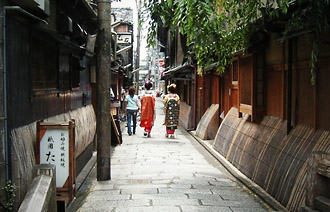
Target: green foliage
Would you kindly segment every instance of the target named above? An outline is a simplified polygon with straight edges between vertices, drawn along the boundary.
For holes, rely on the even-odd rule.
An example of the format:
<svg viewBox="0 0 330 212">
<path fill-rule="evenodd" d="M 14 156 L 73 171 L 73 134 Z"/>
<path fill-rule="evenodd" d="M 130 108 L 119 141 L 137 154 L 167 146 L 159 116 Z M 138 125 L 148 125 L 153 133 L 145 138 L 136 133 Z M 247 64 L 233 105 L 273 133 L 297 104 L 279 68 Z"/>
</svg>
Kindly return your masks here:
<svg viewBox="0 0 330 212">
<path fill-rule="evenodd" d="M 321 42 L 320 36 L 322 32 L 329 29 L 328 17 L 329 9 L 329 0 L 299 0 L 294 11 L 291 15 L 285 30 L 283 34 L 284 39 L 288 33 L 293 32 L 297 32 L 305 29 L 313 32 L 315 38 L 313 42 L 311 55 L 310 62 L 311 80 L 311 84 L 315 85 L 317 64 L 319 53 L 319 49 Z"/>
<path fill-rule="evenodd" d="M 15 198 L 16 195 L 15 194 L 17 187 L 14 183 L 13 185 L 12 182 L 10 180 L 6 182 L 5 187 L 2 188 L 5 192 L 7 200 L 6 204 L 4 205 L 1 204 L 4 208 L 6 212 L 10 212 L 14 210 L 13 209 Z"/>
<path fill-rule="evenodd" d="M 194 52 L 197 58 L 198 70 L 200 71 L 212 63 L 217 61 L 218 71 L 223 72 L 226 66 L 231 64 L 235 52 L 242 50 L 246 50 L 250 43 L 250 37 L 256 29 L 257 25 L 255 24 L 258 19 L 265 18 L 268 20 L 273 20 L 282 16 L 287 16 L 288 23 L 283 33 L 283 39 L 290 32 L 308 28 L 313 26 L 316 34 L 316 41 L 313 46 L 313 50 L 311 54 L 311 63 L 312 83 L 315 78 L 315 66 L 317 61 L 320 33 L 328 27 L 327 13 L 326 12 L 329 5 L 329 0 L 270 0 L 266 1 L 258 0 L 196 0 L 147 0 L 144 7 L 149 11 L 152 20 L 148 35 L 148 41 L 149 45 L 154 45 L 157 34 L 157 23 L 161 23 L 173 33 L 177 30 L 187 37 L 187 44 L 189 51 Z"/>
</svg>

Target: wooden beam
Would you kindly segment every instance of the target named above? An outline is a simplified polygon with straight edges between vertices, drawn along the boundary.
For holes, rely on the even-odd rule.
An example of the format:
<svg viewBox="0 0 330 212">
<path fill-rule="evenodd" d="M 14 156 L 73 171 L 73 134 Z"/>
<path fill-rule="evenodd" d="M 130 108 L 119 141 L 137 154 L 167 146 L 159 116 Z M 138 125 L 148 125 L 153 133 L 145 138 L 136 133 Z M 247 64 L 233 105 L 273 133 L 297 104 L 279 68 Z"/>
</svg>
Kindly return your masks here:
<svg viewBox="0 0 330 212">
<path fill-rule="evenodd" d="M 252 106 L 250 105 L 244 104 L 240 104 L 239 108 L 239 112 L 247 114 L 252 115 Z"/>
<path fill-rule="evenodd" d="M 330 160 L 326 159 L 323 159 L 319 161 L 318 164 L 317 169 L 317 173 L 330 179 Z"/>
</svg>

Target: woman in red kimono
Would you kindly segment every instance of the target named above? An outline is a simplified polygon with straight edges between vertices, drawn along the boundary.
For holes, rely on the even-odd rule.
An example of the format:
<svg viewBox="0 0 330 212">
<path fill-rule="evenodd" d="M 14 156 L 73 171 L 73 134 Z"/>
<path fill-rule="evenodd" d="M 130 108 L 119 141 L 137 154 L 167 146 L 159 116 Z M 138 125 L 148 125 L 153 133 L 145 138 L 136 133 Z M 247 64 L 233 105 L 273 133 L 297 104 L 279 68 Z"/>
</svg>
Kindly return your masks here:
<svg viewBox="0 0 330 212">
<path fill-rule="evenodd" d="M 152 84 L 150 81 L 146 81 L 145 86 L 146 91 L 145 92 L 141 99 L 141 116 L 140 114 L 141 121 L 140 126 L 145 128 L 144 131 L 144 136 L 151 137 L 150 133 L 154 122 L 155 116 L 155 99 L 153 95 L 151 90 Z"/>
<path fill-rule="evenodd" d="M 166 125 L 166 132 L 165 136 L 167 137 L 174 138 L 174 134 L 175 130 L 179 125 L 179 118 L 180 104 L 180 100 L 179 95 L 176 94 L 176 84 L 172 84 L 167 87 L 168 91 L 168 94 L 163 97 L 163 101 L 165 110 L 165 121 L 164 125 Z"/>
</svg>

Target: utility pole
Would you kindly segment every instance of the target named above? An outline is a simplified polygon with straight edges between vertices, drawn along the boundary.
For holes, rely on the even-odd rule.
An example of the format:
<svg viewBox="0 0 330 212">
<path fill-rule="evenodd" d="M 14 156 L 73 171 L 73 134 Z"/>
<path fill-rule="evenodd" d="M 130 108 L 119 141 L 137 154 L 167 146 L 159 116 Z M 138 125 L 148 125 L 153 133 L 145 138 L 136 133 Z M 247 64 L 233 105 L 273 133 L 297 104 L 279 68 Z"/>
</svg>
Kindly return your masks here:
<svg viewBox="0 0 330 212">
<path fill-rule="evenodd" d="M 141 39 L 140 37 L 141 31 L 140 24 L 139 24 L 141 20 L 141 0 L 137 0 L 137 5 L 138 19 L 137 36 L 137 42 L 136 55 L 135 68 L 137 71 L 135 73 L 135 81 L 136 85 L 135 85 L 137 93 L 139 92 L 139 73 L 140 55 L 140 43 Z"/>
<path fill-rule="evenodd" d="M 97 181 L 103 181 L 111 179 L 110 168 L 110 156 L 111 140 L 110 105 L 110 76 L 111 78 L 110 68 L 111 60 L 110 62 L 111 54 L 111 0 L 98 0 L 98 21 L 99 25 L 98 40 L 98 58 L 97 81 Z"/>
<path fill-rule="evenodd" d="M 6 181 L 8 181 L 10 177 L 9 170 L 9 148 L 7 140 L 7 133 L 6 126 L 7 119 L 5 111 L 6 106 L 5 105 L 6 101 L 5 90 L 5 83 L 4 85 L 6 75 L 5 64 L 6 64 L 5 59 L 6 50 L 5 45 L 5 30 L 6 22 L 5 16 L 6 10 L 5 12 L 6 1 L 1 1 L 0 4 L 0 115 L 1 119 L 0 124 L 0 149 L 2 150 L 0 153 L 0 187 L 4 188 Z M 6 200 L 5 189 L 1 189 L 0 194 L 0 202 L 5 202 Z"/>
</svg>

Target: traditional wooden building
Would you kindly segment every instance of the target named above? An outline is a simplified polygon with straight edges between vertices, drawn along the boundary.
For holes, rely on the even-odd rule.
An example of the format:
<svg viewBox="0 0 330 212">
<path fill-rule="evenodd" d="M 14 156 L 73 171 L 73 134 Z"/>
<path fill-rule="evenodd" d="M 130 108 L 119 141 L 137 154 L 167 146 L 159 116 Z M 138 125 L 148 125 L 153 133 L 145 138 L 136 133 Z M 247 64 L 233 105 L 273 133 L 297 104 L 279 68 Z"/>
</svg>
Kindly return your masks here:
<svg viewBox="0 0 330 212">
<path fill-rule="evenodd" d="M 311 166 L 310 161 L 316 158 L 329 158 L 330 146 L 330 130 L 329 126 L 330 102 L 329 95 L 324 91 L 329 89 L 327 82 L 330 78 L 327 67 L 328 65 L 330 48 L 323 45 L 320 49 L 316 83 L 312 85 L 309 64 L 313 33 L 304 33 L 293 35 L 284 42 L 280 42 L 278 34 L 270 32 L 267 45 L 255 52 L 237 56 L 229 70 L 224 75 L 223 110 L 226 115 L 220 127 L 214 142 L 214 149 L 220 153 L 244 174 L 255 182 L 290 211 L 297 211 L 305 202 L 309 192 L 316 196 L 321 195 L 329 198 L 329 196 L 320 190 L 308 188 L 308 183 L 316 184 L 316 182 L 308 182 L 312 170 L 316 168 Z M 322 185 L 327 187 L 327 181 L 325 177 Z M 324 37 L 329 33 L 325 32 Z"/>
<path fill-rule="evenodd" d="M 185 53 L 181 36 L 177 35 L 175 39 L 167 42 L 167 58 L 174 58 L 175 63 L 170 62 L 163 78 L 169 83 L 174 82 L 178 84 L 179 93 L 183 100 L 180 117 L 184 121 L 187 113 L 193 126 L 182 125 L 187 129 L 195 128 L 199 131 L 207 130 L 210 126 L 204 127 L 198 127 L 202 122 L 209 123 L 204 119 L 215 120 L 216 109 L 213 105 L 217 105 L 221 118 L 218 122 L 212 121 L 216 129 L 213 148 L 223 156 L 240 171 L 256 183 L 277 201 L 290 211 L 297 211 L 301 207 L 305 205 L 323 210 L 318 196 L 322 196 L 322 200 L 329 203 L 329 177 L 321 174 L 317 175 L 315 170 L 322 165 L 324 161 L 329 161 L 330 145 L 330 101 L 329 88 L 330 73 L 328 68 L 330 59 L 330 47 L 326 44 L 320 45 L 316 73 L 315 85 L 311 83 L 310 61 L 315 35 L 314 30 L 302 29 L 290 32 L 284 40 L 283 33 L 288 15 L 270 22 L 264 21 L 260 31 L 254 36 L 250 48 L 243 52 L 237 52 L 233 62 L 222 75 L 212 71 L 216 69 L 213 64 L 205 70 L 202 76 L 197 76 L 195 65 L 191 63 L 184 63 L 181 55 Z M 323 31 L 320 36 L 323 43 L 328 43 L 329 31 Z"/>
<path fill-rule="evenodd" d="M 32 179 L 32 168 L 36 163 L 36 122 L 41 119 L 46 122 L 75 120 L 75 152 L 77 161 L 76 170 L 77 175 L 92 155 L 94 137 L 96 130 L 96 119 L 94 110 L 92 106 L 92 88 L 95 81 L 94 77 L 96 64 L 94 51 L 95 37 L 97 30 L 97 14 L 94 0 L 61 0 L 57 1 L 41 0 L 10 0 L 1 2 L 3 30 L 1 46 L 3 51 L 2 70 L 3 74 L 1 78 L 4 85 L 1 110 L 4 122 L 3 129 L 4 140 L 1 144 L 0 149 L 5 149 L 5 155 L 0 157 L 1 171 L 1 188 L 6 180 L 12 179 L 13 183 L 17 185 L 15 208 L 19 206 L 25 195 Z"/>
<path fill-rule="evenodd" d="M 112 144 L 115 145 L 122 142 L 122 139 L 120 121 L 121 117 L 125 115 L 125 111 L 122 111 L 124 102 L 125 94 L 124 90 L 130 85 L 132 85 L 133 57 L 133 24 L 129 22 L 125 21 L 117 21 L 114 18 L 114 22 L 112 25 L 113 37 L 112 35 L 113 56 L 111 59 L 111 88 L 113 92 L 113 96 L 111 100 L 111 113 L 113 117 L 114 121 L 112 137 Z"/>
<path fill-rule="evenodd" d="M 214 64 L 207 68 L 203 76 L 197 75 L 196 66 L 193 55 L 187 55 L 185 44 L 185 37 L 179 34 L 172 40 L 168 40 L 171 36 L 166 36 L 166 41 L 162 41 L 166 46 L 166 57 L 167 59 L 165 63 L 166 67 L 166 70 L 161 78 L 165 80 L 165 87 L 171 83 L 177 83 L 178 93 L 181 99 L 180 120 L 182 126 L 189 130 L 195 130 L 200 120 L 209 107 L 213 104 L 219 105 L 221 97 L 221 75 L 215 71 L 215 66 Z M 215 134 L 220 123 L 219 115 L 217 119 L 213 124 L 214 126 L 211 134 L 215 135 Z M 220 113 L 217 109 L 216 114 Z"/>
<path fill-rule="evenodd" d="M 133 57 L 133 24 L 129 22 L 123 21 L 117 21 L 112 24 L 113 30 L 113 37 L 114 45 L 113 51 L 116 52 L 113 59 L 112 64 L 111 71 L 112 69 L 112 75 L 111 79 L 112 79 L 111 85 L 113 89 L 117 99 L 120 99 L 121 95 L 121 91 L 124 87 L 128 87 L 128 85 L 132 85 Z"/>
</svg>

